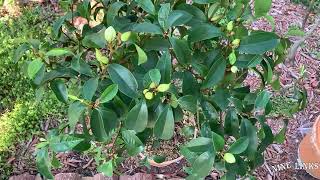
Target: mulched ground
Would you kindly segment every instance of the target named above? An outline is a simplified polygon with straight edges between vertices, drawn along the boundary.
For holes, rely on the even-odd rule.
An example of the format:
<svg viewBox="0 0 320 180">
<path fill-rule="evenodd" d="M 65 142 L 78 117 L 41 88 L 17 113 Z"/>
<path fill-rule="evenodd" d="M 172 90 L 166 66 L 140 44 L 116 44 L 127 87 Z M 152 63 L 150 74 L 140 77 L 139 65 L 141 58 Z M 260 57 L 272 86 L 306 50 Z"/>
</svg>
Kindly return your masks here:
<svg viewBox="0 0 320 180">
<path fill-rule="evenodd" d="M 295 114 L 293 118 L 288 118 L 281 115 L 268 120 L 274 131 L 277 132 L 282 126 L 282 119 L 289 119 L 288 130 L 286 136 L 285 144 L 275 144 L 269 147 L 265 154 L 265 164 L 254 173 L 261 180 L 277 179 L 281 180 L 290 179 L 309 180 L 313 178 L 303 171 L 292 168 L 284 170 L 274 173 L 273 166 L 283 163 L 293 163 L 297 162 L 297 150 L 299 143 L 303 137 L 302 127 L 306 128 L 311 127 L 315 119 L 320 113 L 320 107 L 319 103 L 320 97 L 319 83 L 320 71 L 320 61 L 315 54 L 320 52 L 320 27 L 313 34 L 298 51 L 295 62 L 280 66 L 277 71 L 280 75 L 281 87 L 290 87 L 298 76 L 300 67 L 304 65 L 306 72 L 306 77 L 299 83 L 306 88 L 308 93 L 308 107 L 301 112 Z M 270 13 L 274 18 L 276 23 L 276 32 L 280 35 L 286 34 L 289 26 L 295 25 L 300 26 L 307 11 L 307 8 L 301 5 L 292 4 L 289 0 L 274 0 L 272 9 Z M 20 174 L 24 172 L 29 172 L 32 174 L 36 174 L 34 162 L 34 145 L 40 140 L 35 136 L 32 140 L 22 143 L 17 146 L 17 150 L 13 156 L 8 161 L 14 168 L 14 174 Z M 58 155 L 60 159 L 63 163 L 63 167 L 55 171 L 55 173 L 62 172 L 76 172 L 84 175 L 91 176 L 95 173 L 95 164 L 93 158 L 88 155 L 81 155 L 72 153 Z M 150 170 L 140 167 L 135 158 L 127 160 L 122 166 L 121 171 L 131 175 L 138 172 L 151 172 L 157 174 L 164 174 L 164 177 L 184 177 L 185 174 L 182 171 L 182 167 L 186 162 L 184 161 L 174 164 L 166 168 L 153 168 Z M 271 31 L 271 26 L 267 21 L 262 20 L 252 23 L 252 29 L 262 29 Z M 253 86 L 257 86 L 257 77 L 252 75 L 248 77 L 247 82 Z M 316 16 L 312 14 L 306 26 L 305 31 L 309 31 Z M 50 119 L 43 127 L 44 131 L 50 127 L 55 126 Z M 292 38 L 292 42 L 298 39 Z M 276 93 L 273 95 L 280 95 Z"/>
</svg>

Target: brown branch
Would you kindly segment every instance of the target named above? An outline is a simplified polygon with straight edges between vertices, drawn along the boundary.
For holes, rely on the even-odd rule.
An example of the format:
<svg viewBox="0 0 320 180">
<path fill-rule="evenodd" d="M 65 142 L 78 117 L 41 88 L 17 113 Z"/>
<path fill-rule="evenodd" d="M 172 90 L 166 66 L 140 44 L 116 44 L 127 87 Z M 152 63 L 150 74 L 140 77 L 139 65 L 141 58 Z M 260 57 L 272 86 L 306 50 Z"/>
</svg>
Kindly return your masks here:
<svg viewBox="0 0 320 180">
<path fill-rule="evenodd" d="M 289 52 L 288 57 L 289 61 L 291 61 L 291 63 L 294 63 L 296 53 L 301 44 L 308 38 L 310 37 L 319 25 L 320 23 L 320 18 L 318 18 L 312 28 L 306 33 L 304 37 L 303 37 L 299 40 L 294 43 L 291 48 Z"/>
</svg>

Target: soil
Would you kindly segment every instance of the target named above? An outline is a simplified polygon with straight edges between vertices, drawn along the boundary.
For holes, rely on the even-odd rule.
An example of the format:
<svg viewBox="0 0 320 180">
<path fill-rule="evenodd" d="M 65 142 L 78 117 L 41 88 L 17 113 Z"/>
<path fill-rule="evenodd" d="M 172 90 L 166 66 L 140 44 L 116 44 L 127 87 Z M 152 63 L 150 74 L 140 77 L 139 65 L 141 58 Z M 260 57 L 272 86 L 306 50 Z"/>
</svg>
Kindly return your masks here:
<svg viewBox="0 0 320 180">
<path fill-rule="evenodd" d="M 288 62 L 278 68 L 277 71 L 280 76 L 280 81 L 283 88 L 291 87 L 296 78 L 299 77 L 299 70 L 303 64 L 306 70 L 306 75 L 300 83 L 300 85 L 306 88 L 308 95 L 308 105 L 304 110 L 296 114 L 291 118 L 281 114 L 268 119 L 268 122 L 271 126 L 274 132 L 278 132 L 283 127 L 283 120 L 289 120 L 288 129 L 286 136 L 285 144 L 274 144 L 269 147 L 265 153 L 265 161 L 264 165 L 256 170 L 254 174 L 259 180 L 270 179 L 281 180 L 290 179 L 309 180 L 313 178 L 304 171 L 291 168 L 275 172 L 273 167 L 280 164 L 297 162 L 297 152 L 298 146 L 305 133 L 300 127 L 306 128 L 311 127 L 316 117 L 320 115 L 320 108 L 319 104 L 320 96 L 319 84 L 320 66 L 320 61 L 316 53 L 320 53 L 320 27 L 306 41 L 302 47 L 298 49 L 295 62 Z M 280 35 L 284 35 L 290 26 L 296 25 L 300 26 L 307 11 L 306 7 L 301 5 L 293 4 L 288 0 L 274 0 L 272 9 L 270 15 L 274 17 L 276 25 L 274 30 Z M 25 172 L 32 174 L 37 174 L 34 162 L 34 146 L 40 141 L 37 134 L 31 140 L 18 144 L 14 153 L 8 160 L 8 164 L 13 165 L 13 174 L 21 174 Z M 96 166 L 93 159 L 90 155 L 82 155 L 75 153 L 66 153 L 57 155 L 63 164 L 63 167 L 54 171 L 54 173 L 69 172 L 75 172 L 83 175 L 90 176 L 94 175 Z M 159 168 L 153 167 L 149 169 L 145 167 L 141 167 L 137 158 L 129 158 L 123 163 L 119 169 L 120 172 L 130 175 L 140 172 L 145 172 L 157 174 L 163 174 L 164 177 L 186 177 L 182 169 L 186 163 L 185 159 L 164 168 Z M 173 148 L 178 144 L 183 144 L 186 139 L 176 136 L 173 141 L 168 141 L 160 142 L 161 146 L 148 155 L 165 155 L 167 160 L 179 157 L 178 150 Z M 265 20 L 261 20 L 253 22 L 251 27 L 254 29 L 262 29 L 271 31 L 273 27 Z M 259 85 L 258 78 L 251 73 L 246 82 L 254 87 Z M 42 130 L 47 131 L 48 129 L 57 125 L 56 120 L 48 119 L 44 124 Z M 316 17 L 312 13 L 305 28 L 305 32 L 310 29 Z M 284 95 L 278 92 L 274 92 L 273 96 Z M 215 179 L 217 175 L 213 174 L 211 179 Z M 295 42 L 298 38 L 291 38 Z M 181 128 L 177 125 L 177 129 Z"/>
</svg>

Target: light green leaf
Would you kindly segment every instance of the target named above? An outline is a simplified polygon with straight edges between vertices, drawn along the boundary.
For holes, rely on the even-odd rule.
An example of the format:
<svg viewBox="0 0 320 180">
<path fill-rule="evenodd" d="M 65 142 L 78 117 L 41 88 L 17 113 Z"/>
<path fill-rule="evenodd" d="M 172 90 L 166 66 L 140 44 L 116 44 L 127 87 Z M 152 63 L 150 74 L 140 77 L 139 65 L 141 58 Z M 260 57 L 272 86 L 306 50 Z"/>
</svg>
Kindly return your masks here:
<svg viewBox="0 0 320 180">
<path fill-rule="evenodd" d="M 115 30 L 112 26 L 110 26 L 105 30 L 104 34 L 105 40 L 109 43 L 111 43 L 117 38 L 117 34 Z"/>
<path fill-rule="evenodd" d="M 234 51 L 232 51 L 229 55 L 228 59 L 229 57 L 229 62 L 232 66 L 233 65 L 236 63 L 237 59 L 236 55 Z"/>
<path fill-rule="evenodd" d="M 108 57 L 102 55 L 102 52 L 101 54 L 100 50 L 96 49 L 96 57 L 98 61 L 102 64 L 108 64 L 109 60 Z"/>
<path fill-rule="evenodd" d="M 85 139 L 80 138 L 70 135 L 61 135 L 63 136 L 58 136 L 52 137 L 49 141 L 49 146 L 52 151 L 57 152 L 64 152 L 69 151 L 71 150 L 81 142 Z"/>
<path fill-rule="evenodd" d="M 86 108 L 81 102 L 77 101 L 69 105 L 68 112 L 68 119 L 69 121 L 70 131 L 73 132 L 77 123 L 79 120 L 82 114 Z"/>
<path fill-rule="evenodd" d="M 65 48 L 56 48 L 52 49 L 46 53 L 46 56 L 50 57 L 51 56 L 70 56 L 74 55 L 73 52 L 72 52 L 69 50 Z"/>
<path fill-rule="evenodd" d="M 232 164 L 236 162 L 236 160 L 233 154 L 229 153 L 225 153 L 223 159 L 224 157 L 224 160 L 228 163 Z"/>
<path fill-rule="evenodd" d="M 212 138 L 214 145 L 216 151 L 220 151 L 224 149 L 225 142 L 223 137 L 218 134 L 214 132 L 212 132 Z"/>
<path fill-rule="evenodd" d="M 133 98 L 137 97 L 138 93 L 137 95 L 138 84 L 135 78 L 131 72 L 126 68 L 118 64 L 110 64 L 108 67 L 108 71 L 111 79 L 114 83 L 118 85 L 120 91 L 129 97 Z"/>
<path fill-rule="evenodd" d="M 272 0 L 254 0 L 254 5 L 255 17 L 259 18 L 260 17 L 265 16 L 263 15 L 267 15 L 267 13 L 268 13 L 270 9 L 272 4 Z"/>
<path fill-rule="evenodd" d="M 199 137 L 195 139 L 193 139 L 184 146 L 190 150 L 190 151 L 194 152 L 198 152 L 202 153 L 207 151 L 211 151 L 212 149 L 213 143 L 212 139 L 204 137 Z"/>
<path fill-rule="evenodd" d="M 134 106 L 129 112 L 125 121 L 125 124 L 127 128 L 133 130 L 137 132 L 141 132 L 146 128 L 148 121 L 148 109 L 145 101 L 142 100 L 142 101 Z"/>
<path fill-rule="evenodd" d="M 214 3 L 218 1 L 219 0 L 193 0 L 194 3 L 201 4 L 205 4 Z"/>
<path fill-rule="evenodd" d="M 104 163 L 97 167 L 97 171 L 101 173 L 105 176 L 112 177 L 113 175 L 113 165 L 112 160 L 108 160 L 110 161 Z"/>
<path fill-rule="evenodd" d="M 169 140 L 173 135 L 174 131 L 174 118 L 172 110 L 170 106 L 168 104 L 165 109 L 162 111 L 157 120 L 154 127 L 154 135 L 158 138 L 165 140 Z"/>
<path fill-rule="evenodd" d="M 148 60 L 146 53 L 142 50 L 144 49 L 142 49 L 137 45 L 135 44 L 136 49 L 138 54 L 138 65 L 140 65 L 147 62 L 147 58 Z"/>
<path fill-rule="evenodd" d="M 125 130 L 120 133 L 122 133 L 122 137 L 126 145 L 126 147 L 127 151 L 130 156 L 134 156 L 138 154 L 143 151 L 144 147 L 143 144 L 140 139 L 136 136 L 135 131 L 131 130 Z"/>
<path fill-rule="evenodd" d="M 30 63 L 28 65 L 27 73 L 29 78 L 32 79 L 34 79 L 36 75 L 44 65 L 44 64 L 41 60 L 37 59 L 35 60 L 34 60 Z"/>
<path fill-rule="evenodd" d="M 113 84 L 109 86 L 108 86 L 101 95 L 99 99 L 100 101 L 100 103 L 105 103 L 111 100 L 115 97 L 118 92 L 118 86 L 117 84 Z"/>
<path fill-rule="evenodd" d="M 192 173 L 196 174 L 196 175 L 201 177 L 205 177 L 210 174 L 211 170 L 212 170 L 215 157 L 215 155 L 208 152 L 204 152 L 196 159 L 192 165 Z"/>
</svg>

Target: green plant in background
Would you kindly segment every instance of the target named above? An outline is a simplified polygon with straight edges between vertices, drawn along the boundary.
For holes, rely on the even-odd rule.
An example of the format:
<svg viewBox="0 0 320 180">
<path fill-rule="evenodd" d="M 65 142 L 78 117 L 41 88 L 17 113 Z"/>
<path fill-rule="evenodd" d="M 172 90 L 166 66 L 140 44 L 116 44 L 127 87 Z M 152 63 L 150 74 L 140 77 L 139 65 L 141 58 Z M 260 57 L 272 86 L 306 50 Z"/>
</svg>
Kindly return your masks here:
<svg viewBox="0 0 320 180">
<path fill-rule="evenodd" d="M 226 1 L 206 0 L 194 0 L 192 5 L 180 0 L 174 1 L 153 1 L 149 0 L 121 1 L 104 1 L 93 4 L 86 0 L 76 4 L 77 9 L 62 16 L 52 25 L 53 35 L 59 40 L 47 46 L 43 43 L 36 47 L 29 43 L 23 44 L 16 53 L 22 56 L 25 51 L 33 52 L 37 58 L 27 64 L 26 73 L 36 88 L 52 89 L 59 100 L 69 105 L 68 112 L 68 125 L 53 130 L 47 135 L 46 139 L 37 146 L 37 166 L 43 176 L 52 180 L 51 168 L 57 164 L 56 153 L 68 151 L 87 151 L 93 143 L 97 149 L 108 146 L 104 153 L 107 158 L 98 158 L 98 171 L 106 175 L 111 176 L 119 163 L 128 156 L 134 156 L 145 152 L 144 147 L 149 139 L 170 140 L 175 133 L 175 122 L 181 121 L 185 112 L 193 114 L 195 118 L 194 126 L 196 138 L 191 139 L 184 145 L 180 147 L 180 152 L 191 165 L 184 170 L 190 175 L 186 179 L 202 179 L 214 169 L 224 173 L 223 179 L 231 180 L 237 177 L 252 177 L 252 172 L 264 162 L 263 153 L 270 144 L 284 138 L 285 131 L 274 135 L 264 119 L 272 110 L 271 95 L 265 87 L 270 84 L 277 90 L 278 79 L 274 77 L 274 68 L 285 59 L 288 40 L 270 32 L 248 30 L 245 25 L 248 19 L 257 19 L 261 17 L 272 17 L 267 15 L 271 5 L 271 0 L 254 0 L 254 15 L 247 0 Z M 85 23 L 82 30 L 72 27 L 73 18 L 79 16 L 91 22 L 100 12 L 104 12 L 102 24 L 92 27 Z M 262 78 L 261 88 L 253 92 L 243 82 L 250 69 Z M 305 106 L 305 96 L 298 96 L 296 112 Z M 83 130 L 74 130 L 79 122 Z M 69 134 L 59 133 L 65 131 L 68 127 Z M 149 157 L 142 161 L 148 161 Z"/>
</svg>

